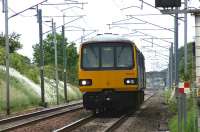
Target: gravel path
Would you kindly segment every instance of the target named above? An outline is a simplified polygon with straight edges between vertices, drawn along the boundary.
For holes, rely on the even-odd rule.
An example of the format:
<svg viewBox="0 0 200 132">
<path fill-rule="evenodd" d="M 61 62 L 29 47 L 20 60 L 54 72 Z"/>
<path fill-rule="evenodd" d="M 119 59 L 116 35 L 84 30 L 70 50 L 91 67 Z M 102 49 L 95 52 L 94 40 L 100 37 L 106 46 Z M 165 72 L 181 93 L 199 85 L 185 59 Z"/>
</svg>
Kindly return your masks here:
<svg viewBox="0 0 200 132">
<path fill-rule="evenodd" d="M 172 115 L 173 114 L 169 113 L 168 107 L 163 103 L 164 101 L 162 94 L 162 92 L 159 92 L 158 94 L 154 96 L 142 105 L 140 111 L 137 113 L 128 118 L 116 131 L 117 132 L 158 132 L 159 130 L 162 131 L 167 131 L 168 129 L 167 124 L 168 126 L 168 121 Z"/>
</svg>

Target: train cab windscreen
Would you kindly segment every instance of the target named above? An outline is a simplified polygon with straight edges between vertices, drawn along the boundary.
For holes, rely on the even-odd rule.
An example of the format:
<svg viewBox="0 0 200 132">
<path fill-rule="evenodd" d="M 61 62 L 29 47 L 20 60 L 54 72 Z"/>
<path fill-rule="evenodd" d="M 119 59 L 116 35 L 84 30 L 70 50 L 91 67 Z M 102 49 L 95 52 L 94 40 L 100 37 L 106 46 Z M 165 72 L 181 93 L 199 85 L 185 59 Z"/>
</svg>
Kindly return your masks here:
<svg viewBox="0 0 200 132">
<path fill-rule="evenodd" d="M 134 63 L 133 58 L 133 49 L 131 45 L 127 44 L 109 44 L 105 43 L 107 44 L 88 44 L 83 46 L 82 51 L 82 56 L 81 61 L 82 65 L 81 65 L 83 69 L 124 69 L 129 69 L 133 68 Z"/>
</svg>

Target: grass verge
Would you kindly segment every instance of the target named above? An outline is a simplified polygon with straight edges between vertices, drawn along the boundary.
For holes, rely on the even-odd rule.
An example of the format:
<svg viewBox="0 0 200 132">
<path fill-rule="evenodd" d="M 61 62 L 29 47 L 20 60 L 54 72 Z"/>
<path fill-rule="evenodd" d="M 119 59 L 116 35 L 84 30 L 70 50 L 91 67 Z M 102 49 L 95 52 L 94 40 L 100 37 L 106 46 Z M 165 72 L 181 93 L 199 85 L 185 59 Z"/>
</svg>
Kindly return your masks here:
<svg viewBox="0 0 200 132">
<path fill-rule="evenodd" d="M 10 107 L 13 112 L 23 110 L 28 108 L 31 107 L 38 105 L 40 100 L 39 96 L 31 89 L 27 86 L 19 81 L 15 78 L 14 77 L 10 77 Z M 6 86 L 5 73 L 6 72 L 0 71 L 0 92 L 1 90 L 0 97 L 0 112 L 5 111 L 6 107 L 6 96 L 5 98 L 6 88 L 5 90 Z"/>
<path fill-rule="evenodd" d="M 198 132 L 197 117 L 196 119 L 197 115 L 197 108 L 196 101 L 194 100 L 192 95 L 187 95 L 187 121 L 185 129 L 182 121 L 182 126 L 184 127 L 182 127 L 184 130 L 184 132 Z M 169 126 L 170 132 L 178 132 L 178 119 L 177 106 L 176 99 L 169 100 L 169 95 L 171 92 L 171 90 L 169 90 L 164 93 L 165 99 L 169 107 L 170 111 L 170 112 L 174 113 L 174 116 L 170 119 L 169 124 Z"/>
</svg>

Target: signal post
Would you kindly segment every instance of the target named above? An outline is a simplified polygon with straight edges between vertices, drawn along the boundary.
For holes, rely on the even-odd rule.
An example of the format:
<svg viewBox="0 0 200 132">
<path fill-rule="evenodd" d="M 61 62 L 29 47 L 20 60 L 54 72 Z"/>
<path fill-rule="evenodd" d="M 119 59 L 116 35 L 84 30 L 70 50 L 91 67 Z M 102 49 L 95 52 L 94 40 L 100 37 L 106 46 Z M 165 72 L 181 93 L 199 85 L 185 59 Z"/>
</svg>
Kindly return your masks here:
<svg viewBox="0 0 200 132">
<path fill-rule="evenodd" d="M 183 13 L 184 13 L 184 67 L 185 79 L 186 79 L 188 74 L 187 65 L 188 60 L 187 59 L 187 13 L 189 13 L 200 12 L 200 10 L 197 9 L 193 10 L 188 10 L 187 7 L 187 0 L 184 0 L 184 8 L 183 10 L 179 10 L 179 7 L 181 7 L 181 0 L 155 0 L 155 7 L 161 7 L 165 9 L 161 10 L 160 11 L 164 14 L 175 14 L 174 18 L 174 29 L 175 27 L 174 36 L 174 46 L 175 62 L 174 66 L 175 74 L 175 79 L 174 81 L 176 89 L 176 97 L 179 99 L 177 100 L 178 106 L 178 132 L 181 132 L 185 130 L 186 126 L 187 119 L 186 100 L 186 96 L 185 92 L 182 93 L 178 92 L 179 77 L 178 76 L 178 66 L 179 62 L 178 57 L 178 19 L 178 14 Z M 182 126 L 182 120 L 184 124 L 184 127 Z M 172 8 L 176 7 L 175 8 L 175 9 Z M 187 81 L 189 80 L 184 80 Z"/>
</svg>

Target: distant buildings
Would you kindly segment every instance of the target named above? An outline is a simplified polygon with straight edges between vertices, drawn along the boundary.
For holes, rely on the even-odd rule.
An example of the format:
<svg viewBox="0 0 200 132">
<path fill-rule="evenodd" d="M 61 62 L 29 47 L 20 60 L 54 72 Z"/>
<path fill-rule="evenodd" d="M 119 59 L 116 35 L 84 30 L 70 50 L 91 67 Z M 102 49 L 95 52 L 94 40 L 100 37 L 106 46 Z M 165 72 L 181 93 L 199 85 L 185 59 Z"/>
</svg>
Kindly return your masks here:
<svg viewBox="0 0 200 132">
<path fill-rule="evenodd" d="M 146 87 L 149 88 L 161 89 L 166 87 L 167 81 L 166 83 L 167 79 L 167 75 L 166 72 L 159 72 L 155 71 L 157 72 L 147 72 L 146 75 Z"/>
</svg>

